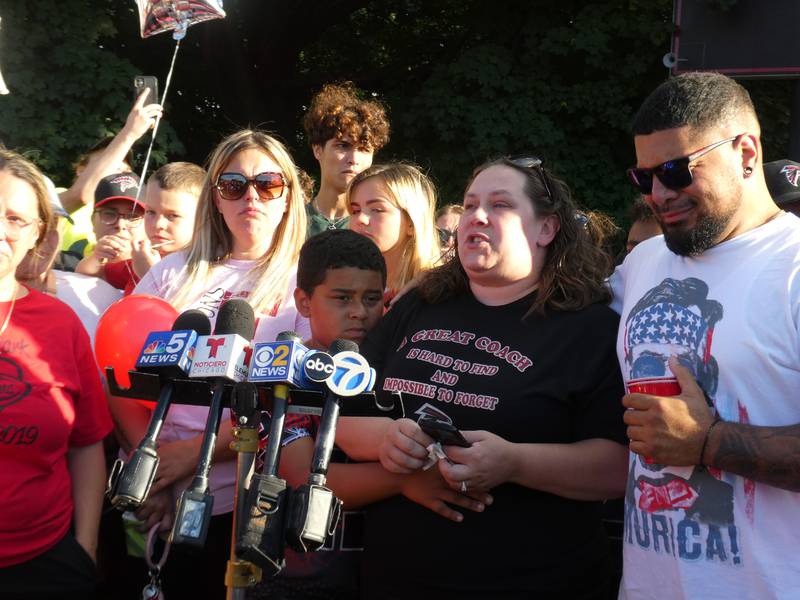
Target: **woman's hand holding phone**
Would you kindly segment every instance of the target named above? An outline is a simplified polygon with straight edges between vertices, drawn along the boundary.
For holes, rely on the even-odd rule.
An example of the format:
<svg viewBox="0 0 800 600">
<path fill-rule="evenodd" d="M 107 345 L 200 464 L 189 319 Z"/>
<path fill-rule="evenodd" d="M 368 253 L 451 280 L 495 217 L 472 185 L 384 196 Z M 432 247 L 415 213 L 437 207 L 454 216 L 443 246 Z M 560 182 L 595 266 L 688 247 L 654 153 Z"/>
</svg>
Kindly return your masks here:
<svg viewBox="0 0 800 600">
<path fill-rule="evenodd" d="M 419 425 L 423 432 L 438 442 L 443 446 L 450 446 L 469 447 L 470 443 L 466 440 L 462 434 L 455 426 L 448 422 L 432 418 L 424 418 L 419 421 Z"/>
<path fill-rule="evenodd" d="M 462 434 L 471 447 L 447 446 L 446 451 L 450 460 L 442 460 L 438 462 L 439 471 L 452 488 L 461 491 L 488 491 L 501 484 L 511 480 L 516 466 L 515 444 L 487 431 L 466 431 Z"/>
<path fill-rule="evenodd" d="M 418 424 L 412 420 L 404 418 L 392 422 L 385 435 L 379 451 L 380 462 L 386 470 L 396 473 L 406 474 L 411 473 L 422 468 L 428 456 L 427 446 L 435 441 L 423 432 Z"/>
</svg>

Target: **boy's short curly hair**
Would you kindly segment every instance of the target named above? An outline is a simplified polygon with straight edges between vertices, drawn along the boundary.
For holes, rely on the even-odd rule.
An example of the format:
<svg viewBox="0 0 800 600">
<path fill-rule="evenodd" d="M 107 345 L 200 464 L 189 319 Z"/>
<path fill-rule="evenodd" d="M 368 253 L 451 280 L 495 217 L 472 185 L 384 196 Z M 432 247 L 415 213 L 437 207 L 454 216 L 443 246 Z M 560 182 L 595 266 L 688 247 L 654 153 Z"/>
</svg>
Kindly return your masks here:
<svg viewBox="0 0 800 600">
<path fill-rule="evenodd" d="M 297 286 L 310 295 L 313 294 L 314 288 L 324 281 L 328 270 L 350 267 L 380 273 L 383 288 L 386 286 L 387 271 L 385 261 L 379 249 L 370 239 L 351 230 L 342 230 L 326 230 L 306 240 L 300 251 L 297 270 Z"/>
<path fill-rule="evenodd" d="M 327 84 L 313 97 L 310 107 L 304 117 L 303 124 L 310 146 L 323 145 L 329 140 L 349 138 L 356 142 L 376 151 L 385 146 L 389 140 L 390 129 L 385 107 L 377 100 L 360 100 L 351 81 L 339 84 Z"/>
</svg>

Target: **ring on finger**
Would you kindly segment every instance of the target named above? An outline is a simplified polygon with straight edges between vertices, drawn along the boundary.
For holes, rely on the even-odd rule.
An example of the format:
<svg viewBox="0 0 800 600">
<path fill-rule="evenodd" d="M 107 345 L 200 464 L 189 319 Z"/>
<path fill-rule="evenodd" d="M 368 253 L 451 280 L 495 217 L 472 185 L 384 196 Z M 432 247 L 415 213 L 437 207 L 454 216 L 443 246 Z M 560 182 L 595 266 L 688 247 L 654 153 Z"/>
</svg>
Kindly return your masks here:
<svg viewBox="0 0 800 600">
<path fill-rule="evenodd" d="M 466 493 L 468 488 L 467 489 L 467 485 L 466 480 L 462 480 L 460 490 L 462 493 Z"/>
</svg>

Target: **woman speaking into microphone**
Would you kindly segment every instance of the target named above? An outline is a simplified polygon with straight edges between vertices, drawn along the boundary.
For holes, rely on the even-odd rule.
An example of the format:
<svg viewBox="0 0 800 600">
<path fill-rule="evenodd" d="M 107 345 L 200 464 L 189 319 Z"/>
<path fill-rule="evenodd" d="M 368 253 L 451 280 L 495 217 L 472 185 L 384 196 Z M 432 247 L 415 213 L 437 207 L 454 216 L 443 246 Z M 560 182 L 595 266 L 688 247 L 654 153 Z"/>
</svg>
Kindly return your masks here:
<svg viewBox="0 0 800 600">
<path fill-rule="evenodd" d="M 135 293 L 149 294 L 165 298 L 180 311 L 198 309 L 206 313 L 213 324 L 222 304 L 232 298 L 242 298 L 252 306 L 257 317 L 256 340 L 273 340 L 280 331 L 295 330 L 304 338 L 311 336 L 308 324 L 296 311 L 293 297 L 298 254 L 305 237 L 306 217 L 295 165 L 282 144 L 262 131 L 242 130 L 224 139 L 211 154 L 206 178 L 199 198 L 192 241 L 188 249 L 167 256 L 149 271 L 135 289 Z M 179 547 L 173 549 L 164 573 L 164 585 L 167 598 L 173 595 L 169 590 L 173 585 L 182 597 L 221 597 L 224 592 L 224 572 L 229 553 L 236 469 L 234 453 L 227 448 L 232 439 L 230 421 L 226 411 L 218 438 L 209 484 L 214 498 L 214 514 L 201 561 L 198 556 L 188 556 L 184 564 Z M 174 506 L 174 500 L 187 486 L 195 471 L 208 409 L 201 407 L 173 405 L 163 427 L 158 453 L 161 460 L 148 503 L 139 514 L 151 524 Z M 127 435 L 132 444 L 137 444 L 147 425 L 145 419 L 134 417 L 132 429 Z"/>
<path fill-rule="evenodd" d="M 362 571 L 364 596 L 371 598 L 606 598 L 611 571 L 606 563 L 608 553 L 597 501 L 623 495 L 626 478 L 627 453 L 621 403 L 623 388 L 614 351 L 618 318 L 605 304 L 610 296 L 604 285 L 610 261 L 592 241 L 591 224 L 579 220 L 568 189 L 532 158 L 493 161 L 476 169 L 465 193 L 454 259 L 426 274 L 418 288 L 400 299 L 362 344 L 363 353 L 379 373 L 379 394 L 403 393 L 406 419 L 354 423 L 345 419 L 337 441 L 352 457 L 379 459 L 387 470 L 408 474 L 424 468 L 436 430 L 449 429 L 448 443 L 455 444 L 461 429 L 466 447 L 443 445 L 447 456 L 435 466 L 450 487 L 463 493 L 489 492 L 494 500 L 480 512 L 465 512 L 459 522 L 442 517 L 400 496 L 369 506 Z"/>
</svg>

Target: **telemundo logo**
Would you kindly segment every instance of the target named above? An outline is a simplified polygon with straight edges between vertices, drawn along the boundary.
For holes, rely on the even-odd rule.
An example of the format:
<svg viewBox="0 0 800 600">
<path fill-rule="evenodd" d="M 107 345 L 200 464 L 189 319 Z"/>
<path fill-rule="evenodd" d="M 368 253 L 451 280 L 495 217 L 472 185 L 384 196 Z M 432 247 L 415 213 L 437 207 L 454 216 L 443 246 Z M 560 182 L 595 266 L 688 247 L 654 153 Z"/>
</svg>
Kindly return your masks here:
<svg viewBox="0 0 800 600">
<path fill-rule="evenodd" d="M 365 358 L 356 352 L 344 351 L 332 356 L 335 369 L 333 376 L 326 380 L 326 384 L 331 391 L 342 397 L 355 396 L 372 389 L 375 379 L 375 372 L 369 365 Z"/>
</svg>

